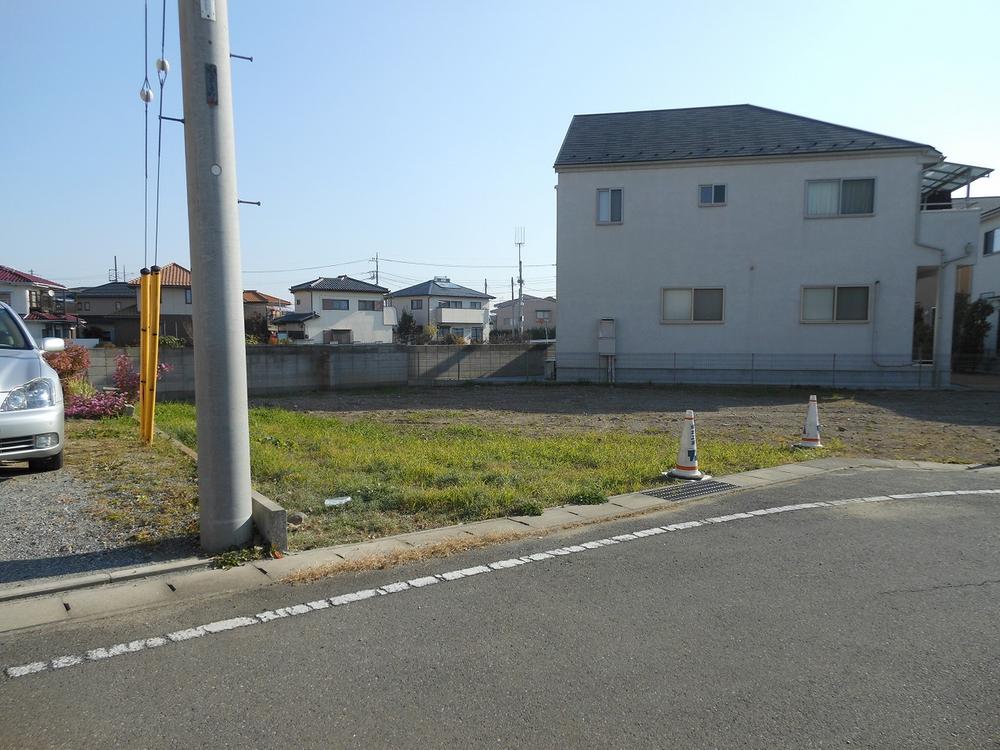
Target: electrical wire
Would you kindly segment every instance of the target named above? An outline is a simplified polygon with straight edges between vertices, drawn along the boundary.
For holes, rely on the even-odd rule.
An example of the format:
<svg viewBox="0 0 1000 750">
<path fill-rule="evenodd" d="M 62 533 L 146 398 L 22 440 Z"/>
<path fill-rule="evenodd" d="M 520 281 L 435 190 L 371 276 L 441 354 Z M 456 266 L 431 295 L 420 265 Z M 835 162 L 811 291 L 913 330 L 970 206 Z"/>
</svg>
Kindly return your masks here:
<svg viewBox="0 0 1000 750">
<path fill-rule="evenodd" d="M 304 271 L 324 269 L 370 262 L 368 258 L 338 263 L 307 267 L 278 269 L 258 270 L 244 270 L 243 274 L 270 273 L 280 273 Z"/>
<path fill-rule="evenodd" d="M 154 266 L 158 260 L 158 238 L 159 220 L 161 163 L 162 143 L 164 87 L 168 69 L 165 57 L 165 26 L 166 0 L 163 0 L 161 18 L 161 53 L 157 67 L 160 94 L 159 103 L 157 149 L 156 193 L 155 202 L 154 247 Z"/>
<path fill-rule="evenodd" d="M 451 264 L 428 262 L 413 261 L 385 258 L 380 257 L 380 261 L 412 265 L 427 266 L 432 266 L 444 268 L 470 268 L 493 269 L 501 269 L 518 268 L 517 264 L 507 265 L 485 265 L 463 264 Z M 556 263 L 547 263 L 545 264 L 525 264 L 522 266 L 526 268 L 537 267 L 555 267 Z"/>
<path fill-rule="evenodd" d="M 148 197 L 149 181 L 148 166 L 149 158 L 148 101 L 147 92 L 152 92 L 148 76 L 148 0 L 144 4 L 144 56 L 143 60 L 144 80 L 140 93 L 140 97 L 144 102 L 144 235 L 144 257 L 143 266 L 147 266 L 148 258 Z"/>
</svg>

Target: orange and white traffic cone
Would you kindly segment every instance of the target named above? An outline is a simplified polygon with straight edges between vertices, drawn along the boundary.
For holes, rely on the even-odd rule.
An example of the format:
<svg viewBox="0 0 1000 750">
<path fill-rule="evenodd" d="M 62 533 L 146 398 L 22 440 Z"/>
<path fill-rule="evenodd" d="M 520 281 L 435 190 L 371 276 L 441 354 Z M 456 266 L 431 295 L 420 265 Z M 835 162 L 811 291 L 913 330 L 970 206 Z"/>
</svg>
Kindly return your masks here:
<svg viewBox="0 0 1000 750">
<path fill-rule="evenodd" d="M 806 418 L 803 426 L 801 438 L 799 442 L 795 443 L 793 447 L 808 448 L 819 448 L 823 447 L 820 436 L 820 427 L 818 415 L 818 405 L 816 395 L 810 395 Z"/>
<path fill-rule="evenodd" d="M 693 410 L 686 410 L 682 426 L 676 467 L 667 472 L 662 472 L 665 477 L 691 480 L 702 480 L 710 478 L 699 470 L 697 456 L 696 434 L 694 414 Z"/>
</svg>

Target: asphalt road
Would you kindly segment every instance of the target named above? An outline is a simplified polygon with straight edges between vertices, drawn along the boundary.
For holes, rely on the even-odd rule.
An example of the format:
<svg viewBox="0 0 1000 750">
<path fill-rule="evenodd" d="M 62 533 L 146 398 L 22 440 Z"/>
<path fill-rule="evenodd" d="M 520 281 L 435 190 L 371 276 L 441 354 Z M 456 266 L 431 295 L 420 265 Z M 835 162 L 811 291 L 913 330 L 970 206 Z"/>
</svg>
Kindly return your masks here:
<svg viewBox="0 0 1000 750">
<path fill-rule="evenodd" d="M 1000 495 L 959 495 L 813 508 L 702 525 L 338 606 L 54 671 L 0 679 L 0 747 L 268 747 L 367 748 L 511 747 L 1000 748 Z M 998 473 L 851 470 L 758 491 L 683 504 L 667 512 L 389 570 L 345 575 L 306 585 L 281 585 L 177 608 L 141 611 L 103 621 L 6 636 L 0 646 L 0 665 L 22 664 L 243 615 L 667 524 L 774 506 L 884 494 L 1000 487 Z"/>
</svg>

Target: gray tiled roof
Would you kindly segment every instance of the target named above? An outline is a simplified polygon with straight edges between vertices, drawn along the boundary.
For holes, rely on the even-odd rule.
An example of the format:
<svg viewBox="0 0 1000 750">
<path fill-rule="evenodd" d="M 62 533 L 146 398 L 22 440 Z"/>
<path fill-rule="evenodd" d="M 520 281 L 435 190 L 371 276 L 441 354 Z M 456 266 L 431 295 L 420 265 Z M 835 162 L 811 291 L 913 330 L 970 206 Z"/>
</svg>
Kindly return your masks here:
<svg viewBox="0 0 1000 750">
<path fill-rule="evenodd" d="M 278 324 L 298 323 L 319 317 L 318 313 L 311 311 L 305 312 L 289 312 L 276 318 L 271 322 Z"/>
<path fill-rule="evenodd" d="M 86 297 L 135 298 L 136 294 L 136 287 L 126 282 L 110 282 L 98 286 L 81 289 L 75 292 L 77 297 Z"/>
<path fill-rule="evenodd" d="M 296 285 L 290 288 L 290 291 L 303 291 L 307 290 L 328 291 L 359 292 L 376 293 L 383 294 L 389 291 L 387 288 L 352 278 L 345 275 L 332 278 L 320 277 L 312 281 Z"/>
<path fill-rule="evenodd" d="M 556 160 L 555 167 L 601 164 L 676 161 L 711 158 L 850 152 L 899 149 L 933 148 L 927 145 L 747 104 L 710 107 L 582 115 L 574 115 Z"/>
<path fill-rule="evenodd" d="M 495 298 L 483 292 L 459 285 L 449 281 L 442 282 L 437 280 L 430 280 L 404 289 L 390 293 L 388 297 L 434 296 L 491 299 Z"/>
</svg>

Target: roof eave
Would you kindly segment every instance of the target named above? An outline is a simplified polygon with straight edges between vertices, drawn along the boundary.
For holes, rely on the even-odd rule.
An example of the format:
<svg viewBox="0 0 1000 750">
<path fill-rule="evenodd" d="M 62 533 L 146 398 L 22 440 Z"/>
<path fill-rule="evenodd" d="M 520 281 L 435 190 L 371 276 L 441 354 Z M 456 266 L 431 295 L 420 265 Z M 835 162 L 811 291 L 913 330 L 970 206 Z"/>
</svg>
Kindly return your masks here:
<svg viewBox="0 0 1000 750">
<path fill-rule="evenodd" d="M 586 171 L 597 169 L 625 169 L 695 165 L 706 163 L 736 163 L 769 162 L 777 160 L 810 160 L 822 157 L 847 157 L 880 156 L 890 153 L 895 154 L 923 154 L 928 160 L 925 164 L 933 164 L 942 160 L 943 156 L 933 147 L 917 144 L 913 146 L 892 147 L 845 151 L 815 151 L 798 153 L 706 156 L 680 159 L 604 162 L 570 163 L 556 163 L 552 166 L 555 172 Z"/>
</svg>

